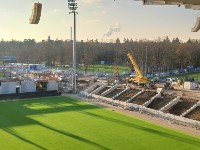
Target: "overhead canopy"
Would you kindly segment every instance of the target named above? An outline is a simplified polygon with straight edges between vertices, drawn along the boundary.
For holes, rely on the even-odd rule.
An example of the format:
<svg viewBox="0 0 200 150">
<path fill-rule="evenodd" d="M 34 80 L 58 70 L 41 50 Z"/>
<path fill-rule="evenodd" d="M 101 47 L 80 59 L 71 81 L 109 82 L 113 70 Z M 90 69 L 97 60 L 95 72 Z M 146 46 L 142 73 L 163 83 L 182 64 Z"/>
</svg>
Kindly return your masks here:
<svg viewBox="0 0 200 150">
<path fill-rule="evenodd" d="M 3 61 L 16 61 L 17 60 L 16 56 L 0 56 L 0 60 Z"/>
<path fill-rule="evenodd" d="M 139 0 L 144 2 L 142 3 L 145 5 L 177 5 L 181 6 L 179 5 L 184 5 L 186 9 L 189 9 L 200 10 L 200 0 Z"/>
<path fill-rule="evenodd" d="M 138 1 L 143 1 L 143 4 L 146 5 L 176 5 L 181 6 L 181 5 L 185 6 L 186 9 L 200 10 L 200 0 L 135 0 Z M 193 32 L 197 32 L 200 28 L 200 18 L 197 18 L 197 21 L 195 25 L 192 29 L 191 31 Z"/>
</svg>

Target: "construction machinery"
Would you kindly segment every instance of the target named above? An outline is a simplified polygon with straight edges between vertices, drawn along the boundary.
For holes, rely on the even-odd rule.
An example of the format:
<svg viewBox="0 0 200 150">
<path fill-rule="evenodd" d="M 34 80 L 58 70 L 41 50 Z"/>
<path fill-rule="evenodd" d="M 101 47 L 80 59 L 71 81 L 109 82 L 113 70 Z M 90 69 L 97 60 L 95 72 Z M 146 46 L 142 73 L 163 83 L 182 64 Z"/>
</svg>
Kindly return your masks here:
<svg viewBox="0 0 200 150">
<path fill-rule="evenodd" d="M 166 81 L 164 84 L 164 89 L 173 90 L 174 90 L 174 88 L 172 82 Z"/>
<path fill-rule="evenodd" d="M 156 88 L 154 83 L 150 82 L 147 78 L 148 77 L 143 76 L 143 75 L 140 70 L 138 66 L 130 52 L 128 52 L 127 55 L 128 58 L 134 68 L 134 69 L 136 73 L 136 77 L 134 77 L 130 78 L 129 82 L 136 83 L 138 85 L 143 85 L 148 87 L 146 88 Z"/>
<path fill-rule="evenodd" d="M 176 81 L 179 86 L 182 86 L 184 83 L 183 79 L 179 79 Z"/>
<path fill-rule="evenodd" d="M 114 75 L 118 80 L 119 74 L 119 67 L 120 66 L 116 65 L 114 67 Z"/>
</svg>

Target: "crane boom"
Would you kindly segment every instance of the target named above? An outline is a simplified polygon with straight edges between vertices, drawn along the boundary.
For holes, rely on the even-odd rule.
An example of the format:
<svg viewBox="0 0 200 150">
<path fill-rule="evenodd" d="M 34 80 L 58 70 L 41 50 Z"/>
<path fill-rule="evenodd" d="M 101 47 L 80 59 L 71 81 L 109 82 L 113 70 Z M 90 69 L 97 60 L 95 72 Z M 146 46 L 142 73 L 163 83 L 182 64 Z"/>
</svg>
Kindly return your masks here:
<svg viewBox="0 0 200 150">
<path fill-rule="evenodd" d="M 148 81 L 147 77 L 144 77 L 139 68 L 133 57 L 129 51 L 127 54 L 127 56 L 135 70 L 137 76 L 133 79 L 131 79 L 131 81 L 136 82 L 139 84 L 141 83 L 146 84 L 148 83 Z"/>
<path fill-rule="evenodd" d="M 139 78 L 143 78 L 143 76 L 140 70 L 139 69 L 139 68 L 133 57 L 129 51 L 127 54 L 127 56 L 129 59 L 131 63 L 135 70 L 136 74 Z"/>
</svg>

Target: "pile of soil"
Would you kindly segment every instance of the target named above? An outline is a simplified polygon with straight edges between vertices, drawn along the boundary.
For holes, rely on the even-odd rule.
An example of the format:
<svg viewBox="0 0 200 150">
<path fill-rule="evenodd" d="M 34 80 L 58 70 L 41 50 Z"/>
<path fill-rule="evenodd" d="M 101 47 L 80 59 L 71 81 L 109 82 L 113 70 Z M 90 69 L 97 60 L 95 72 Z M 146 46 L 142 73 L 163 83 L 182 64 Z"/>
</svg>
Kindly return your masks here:
<svg viewBox="0 0 200 150">
<path fill-rule="evenodd" d="M 189 99 L 181 99 L 181 101 L 179 102 L 171 108 L 168 112 L 172 114 L 180 116 L 178 115 L 180 115 L 186 111 L 190 108 L 196 103 L 197 103 L 197 100 Z"/>
<path fill-rule="evenodd" d="M 116 89 L 107 95 L 106 96 L 106 97 L 111 98 L 113 97 L 124 90 L 125 89 L 117 89 L 119 88 Z"/>
<path fill-rule="evenodd" d="M 140 105 L 142 105 L 149 100 L 154 96 L 156 95 L 156 92 L 149 91 L 145 91 L 145 92 L 139 95 L 134 99 L 133 99 L 132 103 Z"/>
<path fill-rule="evenodd" d="M 94 90 L 90 92 L 92 92 L 96 90 L 96 89 L 100 87 L 98 84 L 94 89 Z"/>
<path fill-rule="evenodd" d="M 170 102 L 174 99 L 176 98 L 174 96 L 170 96 L 167 94 L 163 94 L 161 98 L 157 98 L 153 100 L 153 102 L 147 107 L 149 108 L 156 109 L 154 110 L 159 110 L 164 107 L 164 106 Z"/>
<path fill-rule="evenodd" d="M 104 92 L 110 88 L 111 87 L 107 87 L 103 88 L 100 92 L 99 90 L 98 95 L 100 95 Z"/>
<path fill-rule="evenodd" d="M 200 121 L 200 106 L 198 106 L 198 107 L 189 113 L 184 117 L 186 117 L 191 119 Z"/>
<path fill-rule="evenodd" d="M 137 94 L 140 90 L 136 89 L 131 89 L 123 93 L 118 97 L 115 99 L 122 101 L 126 101 L 130 98 Z"/>
</svg>

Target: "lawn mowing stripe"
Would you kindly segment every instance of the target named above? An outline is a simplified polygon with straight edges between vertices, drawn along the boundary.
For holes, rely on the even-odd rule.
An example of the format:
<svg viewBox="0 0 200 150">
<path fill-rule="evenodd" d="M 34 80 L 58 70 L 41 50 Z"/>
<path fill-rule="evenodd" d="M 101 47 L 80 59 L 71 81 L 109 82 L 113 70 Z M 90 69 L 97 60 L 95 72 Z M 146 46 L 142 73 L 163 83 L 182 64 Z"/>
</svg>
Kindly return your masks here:
<svg viewBox="0 0 200 150">
<path fill-rule="evenodd" d="M 31 149 L 84 149 L 139 149 L 143 150 L 148 149 L 171 149 L 176 148 L 177 150 L 186 149 L 199 149 L 200 145 L 200 139 L 193 137 L 146 122 L 122 114 L 114 112 L 83 102 L 66 97 L 54 97 L 48 98 L 34 99 L 26 101 L 16 101 L 0 103 L 0 127 L 0 138 L 1 136 L 0 145 L 4 144 L 4 149 L 19 149 L 23 147 Z M 16 136 L 12 135 L 13 132 L 21 137 L 16 140 Z M 12 133 L 6 132 L 4 129 L 12 132 Z M 10 141 L 12 144 L 8 145 Z"/>
</svg>

